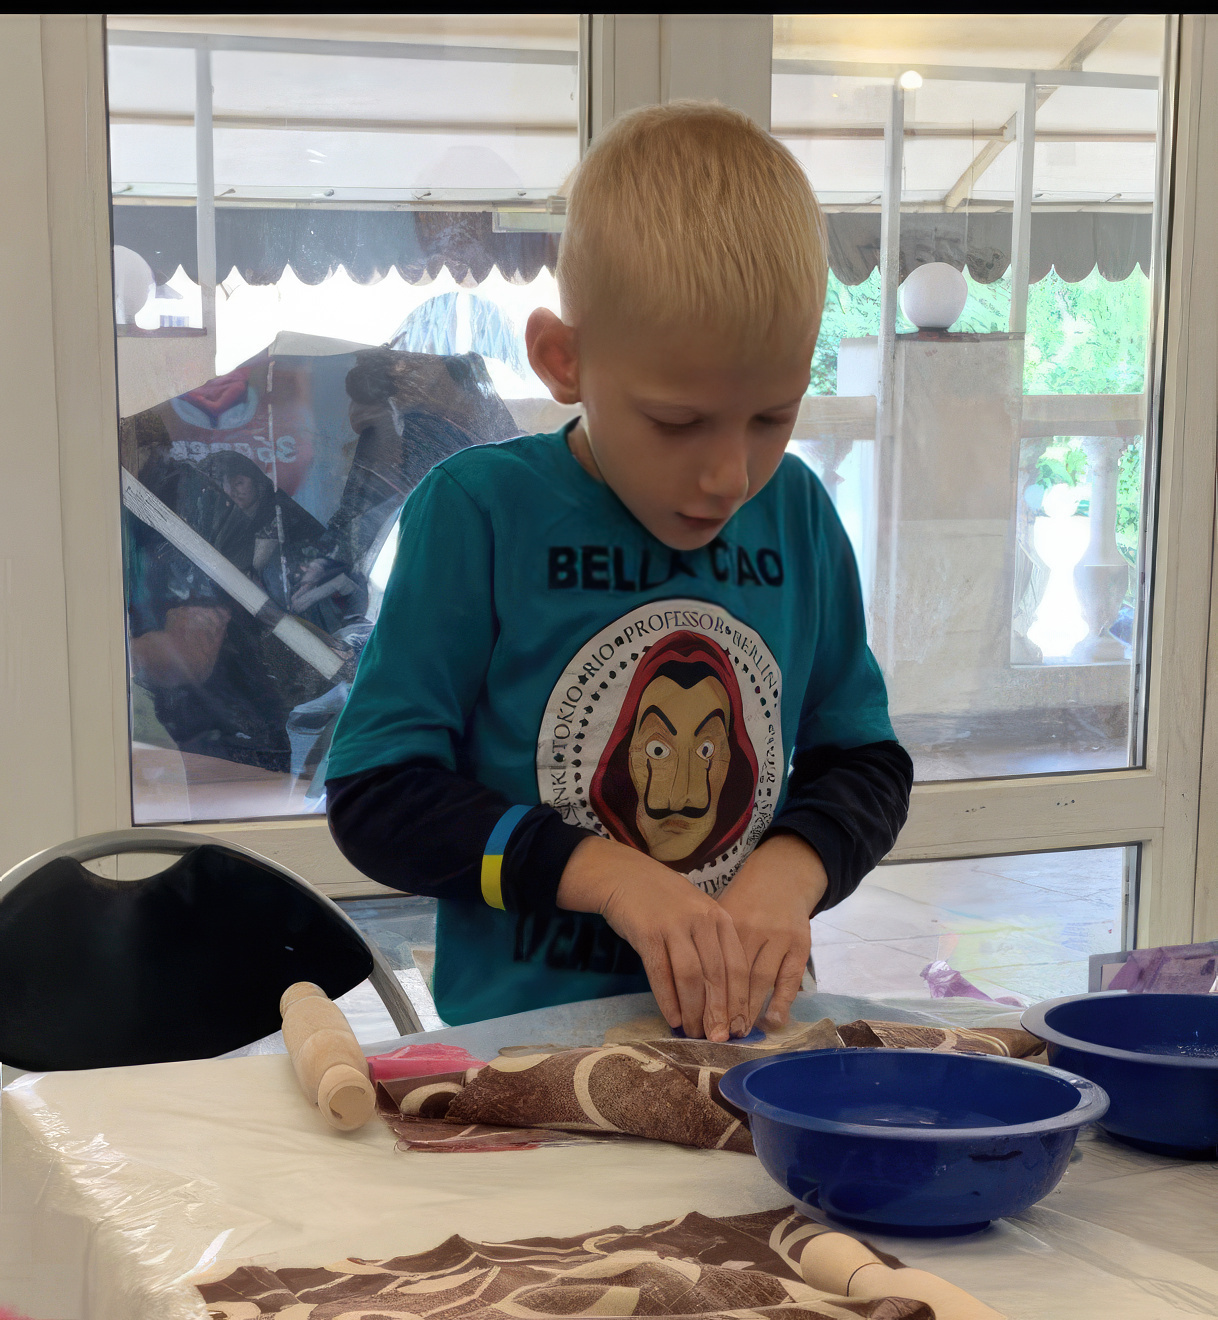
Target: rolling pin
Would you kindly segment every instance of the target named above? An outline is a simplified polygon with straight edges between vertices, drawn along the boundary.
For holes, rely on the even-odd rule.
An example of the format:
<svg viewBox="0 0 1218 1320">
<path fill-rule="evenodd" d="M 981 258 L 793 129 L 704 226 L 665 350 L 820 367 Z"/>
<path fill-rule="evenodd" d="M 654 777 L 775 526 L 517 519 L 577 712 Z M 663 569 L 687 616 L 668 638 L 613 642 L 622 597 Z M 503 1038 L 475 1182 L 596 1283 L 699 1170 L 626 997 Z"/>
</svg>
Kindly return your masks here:
<svg viewBox="0 0 1218 1320">
<path fill-rule="evenodd" d="M 1005 1320 L 1002 1315 L 951 1283 L 926 1271 L 904 1267 L 895 1269 L 886 1265 L 862 1243 L 844 1234 L 827 1231 L 810 1239 L 799 1260 L 800 1271 L 808 1284 L 823 1291 L 862 1300 L 899 1297 L 926 1302 L 932 1307 L 937 1320 Z"/>
<path fill-rule="evenodd" d="M 346 1132 L 360 1127 L 372 1116 L 376 1105 L 374 1085 L 370 1078 L 369 1066 L 341 1009 L 315 984 L 300 981 L 287 988 L 280 1001 L 285 1044 L 302 1091 L 332 1126 Z"/>
</svg>

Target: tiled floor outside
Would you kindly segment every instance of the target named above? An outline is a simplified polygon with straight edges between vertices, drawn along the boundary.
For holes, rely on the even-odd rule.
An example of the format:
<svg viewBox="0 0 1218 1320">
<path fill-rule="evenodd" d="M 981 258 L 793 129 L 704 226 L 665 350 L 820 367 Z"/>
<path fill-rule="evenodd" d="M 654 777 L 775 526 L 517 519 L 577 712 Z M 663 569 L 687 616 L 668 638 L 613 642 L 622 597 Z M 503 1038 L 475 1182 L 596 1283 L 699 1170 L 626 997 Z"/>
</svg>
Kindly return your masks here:
<svg viewBox="0 0 1218 1320">
<path fill-rule="evenodd" d="M 1015 995 L 1026 1002 L 1088 989 L 1088 955 L 1122 948 L 1123 848 L 882 866 L 866 878 L 854 895 L 813 921 L 813 955 L 821 991 L 871 995 L 925 995 L 928 988 L 920 973 L 933 961 L 944 961 L 991 997 Z"/>
<path fill-rule="evenodd" d="M 853 896 L 812 922 L 813 955 L 820 991 L 867 996 L 926 996 L 929 988 L 921 973 L 932 962 L 944 961 L 991 997 L 1016 996 L 1025 1002 L 1087 990 L 1088 955 L 1120 949 L 1124 849 L 1110 849 L 884 866 L 867 877 Z M 427 981 L 434 956 L 435 905 L 431 899 L 406 896 L 344 901 L 343 906 L 397 969 L 418 968 Z"/>
<path fill-rule="evenodd" d="M 374 941 L 393 968 L 402 970 L 421 965 L 425 958 L 415 959 L 411 950 L 434 952 L 435 940 L 436 904 L 434 899 L 403 894 L 363 899 L 346 899 L 339 902 L 350 918 Z"/>
</svg>

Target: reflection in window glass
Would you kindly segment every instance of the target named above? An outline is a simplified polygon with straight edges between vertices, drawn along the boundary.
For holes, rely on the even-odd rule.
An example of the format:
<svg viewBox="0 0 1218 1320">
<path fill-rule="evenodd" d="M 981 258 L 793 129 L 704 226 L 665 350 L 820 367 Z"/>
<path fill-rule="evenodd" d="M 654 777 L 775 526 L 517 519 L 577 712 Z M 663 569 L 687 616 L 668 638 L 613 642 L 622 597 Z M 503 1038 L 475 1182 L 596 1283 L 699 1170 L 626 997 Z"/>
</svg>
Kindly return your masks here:
<svg viewBox="0 0 1218 1320">
<path fill-rule="evenodd" d="M 564 419 L 526 363 L 522 331 L 534 307 L 558 307 L 553 272 L 562 207 L 555 195 L 577 160 L 578 19 L 575 15 L 261 16 L 131 16 L 109 20 L 109 87 L 126 574 L 131 670 L 134 817 L 137 823 L 272 816 L 323 810 L 326 751 L 361 649 L 375 622 L 394 553 L 393 533 L 404 498 L 432 464 L 458 449 L 560 424 Z"/>
<path fill-rule="evenodd" d="M 1137 849 L 1113 848 L 880 866 L 850 898 L 812 922 L 813 956 L 819 991 L 874 996 L 971 995 L 1022 1004 L 1088 990 L 1090 956 L 1131 948 L 1136 892 Z"/>
<path fill-rule="evenodd" d="M 772 129 L 800 158 L 827 212 L 831 270 L 824 322 L 794 448 L 815 468 L 833 497 L 858 552 L 874 650 L 886 674 L 895 726 L 923 781 L 1114 768 L 1138 763 L 1143 685 L 1139 662 L 1150 528 L 1143 525 L 1152 263 L 1164 19 L 1162 15 L 1036 15 L 776 15 Z M 921 308 L 916 326 L 906 314 L 913 273 L 933 264 L 939 288 L 959 295 L 951 327 Z M 890 295 L 897 295 L 892 355 L 882 355 L 882 225 L 887 214 L 897 234 Z M 1028 80 L 1036 87 L 1029 185 L 1021 191 L 1019 123 Z M 900 84 L 899 186 L 885 187 L 885 146 L 896 88 Z M 1013 252 L 1025 232 L 1026 279 L 1013 299 Z"/>
</svg>

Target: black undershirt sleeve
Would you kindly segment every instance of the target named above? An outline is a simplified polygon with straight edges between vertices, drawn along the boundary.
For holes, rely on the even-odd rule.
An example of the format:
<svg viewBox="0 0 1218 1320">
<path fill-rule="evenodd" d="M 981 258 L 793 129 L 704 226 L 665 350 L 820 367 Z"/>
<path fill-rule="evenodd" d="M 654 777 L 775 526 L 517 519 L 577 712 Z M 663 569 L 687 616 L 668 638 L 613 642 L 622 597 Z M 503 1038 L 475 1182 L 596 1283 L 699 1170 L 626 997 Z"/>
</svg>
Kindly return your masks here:
<svg viewBox="0 0 1218 1320">
<path fill-rule="evenodd" d="M 341 852 L 362 873 L 383 884 L 411 893 L 482 903 L 481 861 L 491 831 L 511 803 L 502 795 L 429 759 L 418 759 L 327 781 L 327 806 L 330 830 Z M 845 750 L 833 747 L 812 748 L 795 754 L 786 800 L 767 835 L 789 831 L 805 839 L 820 855 L 830 881 L 818 912 L 840 903 L 891 848 L 907 814 L 913 771 L 908 753 L 893 740 Z M 505 909 L 521 913 L 553 911 L 560 879 L 573 850 L 590 832 L 568 824 L 549 806 L 534 806 L 513 830 L 502 859 L 501 888 Z"/>
<path fill-rule="evenodd" d="M 457 773 L 433 759 L 417 759 L 327 781 L 327 810 L 330 830 L 341 852 L 358 870 L 378 882 L 411 893 L 461 901 L 484 903 L 481 887 L 481 864 L 487 841 L 496 823 L 512 804 L 505 796 Z M 566 823 L 552 806 L 533 807 L 514 828 L 504 852 L 500 881 L 505 909 L 519 913 L 554 909 L 559 882 L 572 851 L 590 832 Z"/>
<path fill-rule="evenodd" d="M 897 741 L 882 741 L 851 749 L 823 746 L 796 752 L 788 782 L 787 796 L 766 836 L 787 832 L 799 835 L 817 851 L 828 874 L 829 886 L 816 911 L 825 911 L 849 896 L 892 847 L 907 816 L 913 777 L 912 760 Z"/>
</svg>

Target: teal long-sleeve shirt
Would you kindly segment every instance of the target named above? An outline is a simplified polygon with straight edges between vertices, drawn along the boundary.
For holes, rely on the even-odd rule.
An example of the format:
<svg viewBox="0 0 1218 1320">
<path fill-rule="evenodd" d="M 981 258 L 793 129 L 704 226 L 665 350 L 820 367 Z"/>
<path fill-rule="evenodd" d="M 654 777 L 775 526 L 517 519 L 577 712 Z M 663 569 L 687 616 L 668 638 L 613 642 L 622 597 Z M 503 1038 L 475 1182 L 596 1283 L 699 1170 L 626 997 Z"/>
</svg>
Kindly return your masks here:
<svg viewBox="0 0 1218 1320">
<path fill-rule="evenodd" d="M 883 680 L 866 643 L 862 602 L 852 549 L 826 493 L 806 465 L 789 455 L 767 486 L 737 512 L 713 544 L 696 552 L 675 552 L 651 537 L 607 487 L 585 473 L 559 432 L 461 451 L 431 471 L 404 506 L 395 563 L 380 615 L 334 737 L 328 770 L 331 782 L 402 764 L 429 764 L 560 821 L 645 850 L 712 894 L 720 891 L 782 810 L 792 757 L 821 748 L 849 749 L 893 741 Z M 435 986 L 440 1013 L 453 1022 L 646 986 L 601 919 L 571 913 L 505 912 L 483 883 L 484 903 L 441 901 Z M 479 846 L 485 846 L 486 824 L 470 819 Z"/>
</svg>

